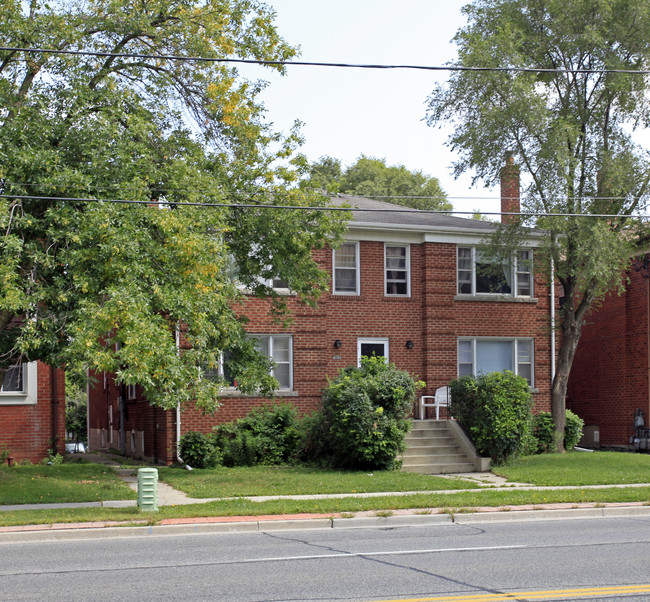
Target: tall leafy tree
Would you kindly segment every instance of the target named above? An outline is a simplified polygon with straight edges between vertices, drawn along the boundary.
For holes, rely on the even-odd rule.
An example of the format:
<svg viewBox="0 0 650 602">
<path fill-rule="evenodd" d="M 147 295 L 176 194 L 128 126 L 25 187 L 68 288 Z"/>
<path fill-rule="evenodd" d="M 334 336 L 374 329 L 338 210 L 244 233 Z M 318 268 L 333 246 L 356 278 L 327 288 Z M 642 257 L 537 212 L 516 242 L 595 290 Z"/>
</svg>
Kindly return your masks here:
<svg viewBox="0 0 650 602">
<path fill-rule="evenodd" d="M 151 402 L 167 408 L 192 399 L 207 408 L 213 407 L 220 383 L 203 376 L 218 364 L 220 350 L 238 349 L 240 358 L 238 383 L 245 389 L 274 387 L 266 367 L 247 340 L 237 308 L 243 285 L 259 296 L 271 295 L 271 307 L 282 314 L 282 302 L 265 283 L 274 276 L 282 277 L 308 303 L 326 288 L 326 280 L 311 257 L 311 250 L 340 234 L 340 222 L 323 211 L 264 209 L 269 204 L 312 206 L 323 202 L 322 196 L 295 186 L 305 165 L 293 154 L 300 139 L 295 131 L 284 138 L 267 128 L 256 96 L 264 83 L 246 81 L 232 68 L 218 62 L 173 60 L 163 57 L 248 58 L 273 61 L 289 60 L 296 52 L 276 32 L 271 9 L 256 0 L 92 0 L 0 1 L 0 168 L 0 378 L 11 364 L 38 359 L 80 370 L 87 368 L 114 372 L 122 383 L 142 385 Z M 200 207 L 205 202 L 254 206 L 237 208 Z M 71 54 L 29 51 L 20 48 L 66 51 Z M 138 201 L 146 204 L 115 203 L 110 200 Z M 239 266 L 234 280 L 232 264 Z"/>
<path fill-rule="evenodd" d="M 650 166 L 647 150 L 635 143 L 635 133 L 648 128 L 648 77 L 624 72 L 650 68 L 650 4 L 645 0 L 477 0 L 464 8 L 469 23 L 455 35 L 462 68 L 505 68 L 501 70 L 453 72 L 448 82 L 435 88 L 429 100 L 428 120 L 431 125 L 453 122 L 455 127 L 448 144 L 458 153 L 456 173 L 473 170 L 476 178 L 495 184 L 503 159 L 504 150 L 511 150 L 522 169 L 526 185 L 523 207 L 524 211 L 566 215 L 541 217 L 535 223 L 546 232 L 540 255 L 552 261 L 562 292 L 559 325 L 562 335 L 552 389 L 552 410 L 558 448 L 562 450 L 567 382 L 584 320 L 590 308 L 609 290 L 622 284 L 621 274 L 645 233 L 633 216 L 647 204 Z M 501 241 L 514 238 L 501 233 Z"/>
<path fill-rule="evenodd" d="M 419 209 L 442 210 L 451 210 L 452 206 L 447 200 L 446 195 L 437 178 L 427 175 L 420 171 L 411 171 L 403 166 L 387 166 L 385 160 L 361 155 L 354 164 L 345 169 L 342 168 L 340 160 L 330 157 L 322 157 L 310 166 L 310 181 L 332 192 L 362 196 Z"/>
</svg>

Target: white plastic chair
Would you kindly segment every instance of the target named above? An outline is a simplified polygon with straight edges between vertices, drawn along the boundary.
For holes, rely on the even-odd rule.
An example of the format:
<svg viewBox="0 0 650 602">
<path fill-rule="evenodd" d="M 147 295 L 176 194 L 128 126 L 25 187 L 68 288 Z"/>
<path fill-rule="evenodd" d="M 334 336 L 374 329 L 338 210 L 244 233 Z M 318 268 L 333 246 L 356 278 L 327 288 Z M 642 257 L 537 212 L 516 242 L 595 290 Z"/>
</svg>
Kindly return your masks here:
<svg viewBox="0 0 650 602">
<path fill-rule="evenodd" d="M 434 395 L 425 395 L 420 397 L 420 409 L 419 411 L 420 419 L 423 419 L 425 415 L 425 408 L 430 407 L 434 407 L 436 411 L 436 420 L 439 420 L 440 407 L 449 407 L 450 393 L 450 388 L 447 386 L 437 388 Z"/>
</svg>

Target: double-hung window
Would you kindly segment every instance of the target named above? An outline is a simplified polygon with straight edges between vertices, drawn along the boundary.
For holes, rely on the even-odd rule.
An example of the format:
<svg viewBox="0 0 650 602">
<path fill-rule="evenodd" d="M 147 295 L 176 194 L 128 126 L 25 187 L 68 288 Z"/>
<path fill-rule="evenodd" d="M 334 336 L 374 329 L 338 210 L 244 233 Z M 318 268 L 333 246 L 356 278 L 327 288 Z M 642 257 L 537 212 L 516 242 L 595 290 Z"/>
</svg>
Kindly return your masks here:
<svg viewBox="0 0 650 602">
<path fill-rule="evenodd" d="M 273 362 L 270 373 L 278 380 L 280 390 L 293 390 L 293 364 L 292 335 L 277 335 L 250 335 L 258 352 Z M 215 379 L 219 377 L 223 378 L 229 388 L 233 389 L 237 387 L 235 375 L 229 366 L 234 354 L 228 350 L 220 354 L 218 369 L 203 369 L 202 374 L 204 378 Z"/>
<path fill-rule="evenodd" d="M 385 294 L 388 296 L 410 296 L 410 247 L 407 245 L 401 245 L 385 244 Z"/>
<path fill-rule="evenodd" d="M 333 293 L 337 295 L 359 295 L 360 282 L 359 271 L 359 244 L 356 242 L 345 242 L 333 251 Z"/>
<path fill-rule="evenodd" d="M 474 376 L 487 373 L 508 370 L 526 379 L 530 386 L 534 386 L 533 356 L 534 356 L 533 340 L 528 338 L 477 338 L 459 338 L 458 343 L 458 372 L 459 376 L 469 375 Z"/>
<path fill-rule="evenodd" d="M 532 250 L 518 250 L 511 259 L 505 260 L 497 264 L 485 257 L 481 251 L 473 247 L 458 247 L 457 254 L 457 294 L 462 295 L 479 295 L 490 294 L 523 297 L 533 297 L 533 291 Z"/>
<path fill-rule="evenodd" d="M 259 352 L 273 361 L 273 365 L 271 369 L 271 375 L 275 377 L 279 384 L 279 390 L 291 390 L 293 377 L 292 370 L 292 339 L 291 335 L 253 335 L 256 347 Z"/>
</svg>

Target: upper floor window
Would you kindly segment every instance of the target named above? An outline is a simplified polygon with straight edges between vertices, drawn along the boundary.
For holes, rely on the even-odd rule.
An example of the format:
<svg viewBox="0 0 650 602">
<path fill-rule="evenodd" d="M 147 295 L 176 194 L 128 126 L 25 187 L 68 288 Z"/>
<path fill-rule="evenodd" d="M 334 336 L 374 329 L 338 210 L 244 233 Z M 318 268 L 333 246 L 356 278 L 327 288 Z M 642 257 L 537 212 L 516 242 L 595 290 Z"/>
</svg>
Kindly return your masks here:
<svg viewBox="0 0 650 602">
<path fill-rule="evenodd" d="M 341 295 L 358 295 L 360 287 L 359 268 L 359 245 L 355 242 L 348 242 L 342 244 L 333 251 L 333 293 Z"/>
<path fill-rule="evenodd" d="M 385 244 L 385 294 L 388 296 L 410 296 L 410 247 L 407 245 L 399 245 Z"/>
<path fill-rule="evenodd" d="M 530 386 L 533 387 L 533 340 L 521 338 L 498 339 L 490 338 L 460 338 L 458 342 L 458 376 L 470 375 L 475 376 L 491 372 L 500 372 L 504 370 L 509 370 L 526 379 Z"/>
<path fill-rule="evenodd" d="M 514 296 L 533 297 L 532 250 L 518 250 L 511 260 L 506 260 L 496 264 L 484 256 L 481 251 L 473 247 L 458 247 L 457 254 L 457 294 L 475 295 L 484 294 L 494 294 Z"/>
</svg>

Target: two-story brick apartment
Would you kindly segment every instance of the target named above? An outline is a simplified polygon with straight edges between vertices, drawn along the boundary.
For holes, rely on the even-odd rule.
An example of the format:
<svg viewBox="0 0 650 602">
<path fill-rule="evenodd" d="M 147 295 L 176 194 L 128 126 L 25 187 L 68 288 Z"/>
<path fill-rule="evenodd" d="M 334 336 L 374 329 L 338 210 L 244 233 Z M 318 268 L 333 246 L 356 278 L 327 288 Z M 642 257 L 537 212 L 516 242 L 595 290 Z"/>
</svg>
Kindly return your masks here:
<svg viewBox="0 0 650 602">
<path fill-rule="evenodd" d="M 275 361 L 274 375 L 280 384 L 276 400 L 293 402 L 302 414 L 318 409 L 322 390 L 341 368 L 357 364 L 361 355 L 379 354 L 426 382 L 426 395 L 460 375 L 509 369 L 523 376 L 530 382 L 537 411 L 550 409 L 552 331 L 549 287 L 534 269 L 534 235 L 503 269 L 500 277 L 481 274 L 482 257 L 476 246 L 495 229 L 495 223 L 411 210 L 366 198 L 340 197 L 355 208 L 344 242 L 339 248 L 315 251 L 315 258 L 331 275 L 331 289 L 315 309 L 302 306 L 285 290 L 294 319 L 287 331 L 268 317 L 266 301 L 248 296 L 242 312 L 250 319 L 246 330 L 259 341 L 259 349 Z M 174 462 L 177 439 L 188 430 L 210 431 L 215 424 L 236 419 L 268 399 L 241 395 L 235 391 L 224 391 L 220 408 L 213 417 L 194 410 L 166 411 L 150 407 L 139 395 L 139 387 L 129 387 L 122 415 L 116 399 L 121 390 L 111 379 L 99 377 L 89 394 L 89 441 L 91 449 L 122 448 L 126 453 L 162 462 Z M 502 201 L 503 211 L 517 210 L 508 193 Z"/>
</svg>

